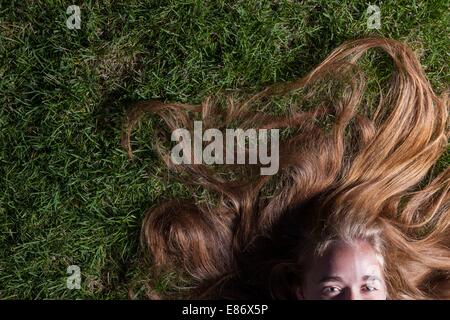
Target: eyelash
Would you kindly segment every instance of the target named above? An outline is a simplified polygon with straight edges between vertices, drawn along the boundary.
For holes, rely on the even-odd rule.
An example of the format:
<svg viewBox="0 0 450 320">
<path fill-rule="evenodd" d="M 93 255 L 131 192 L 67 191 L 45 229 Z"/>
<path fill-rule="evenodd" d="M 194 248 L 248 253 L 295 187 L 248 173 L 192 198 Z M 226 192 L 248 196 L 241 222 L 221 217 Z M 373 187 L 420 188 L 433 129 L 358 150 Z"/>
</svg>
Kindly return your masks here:
<svg viewBox="0 0 450 320">
<path fill-rule="evenodd" d="M 329 293 L 334 293 L 339 292 L 342 290 L 338 287 L 333 286 L 329 287 L 325 287 L 322 291 L 322 293 L 326 294 Z M 337 291 L 333 291 L 330 289 L 337 289 Z"/>
<path fill-rule="evenodd" d="M 373 286 L 366 285 L 362 287 L 369 292 L 377 291 L 379 289 Z"/>
<path fill-rule="evenodd" d="M 338 287 L 333 286 L 329 287 L 325 287 L 322 291 L 323 294 L 336 293 L 338 293 L 342 290 Z M 363 289 L 368 292 L 373 292 L 378 290 L 379 289 L 373 286 L 365 285 L 364 284 Z M 333 291 L 332 289 L 337 289 L 337 291 Z"/>
</svg>

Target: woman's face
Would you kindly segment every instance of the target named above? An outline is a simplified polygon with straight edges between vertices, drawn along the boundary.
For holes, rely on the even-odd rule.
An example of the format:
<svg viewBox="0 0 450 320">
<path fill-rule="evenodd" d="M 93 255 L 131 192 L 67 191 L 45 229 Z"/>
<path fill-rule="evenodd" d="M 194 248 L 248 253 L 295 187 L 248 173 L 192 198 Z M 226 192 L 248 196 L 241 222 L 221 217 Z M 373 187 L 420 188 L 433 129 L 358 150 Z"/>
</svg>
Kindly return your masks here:
<svg viewBox="0 0 450 320">
<path fill-rule="evenodd" d="M 341 241 L 332 243 L 323 256 L 314 260 L 306 275 L 303 287 L 298 289 L 297 294 L 299 299 L 329 300 L 385 300 L 387 296 L 385 283 L 381 264 L 375 252 L 369 243 L 362 241 L 352 245 L 347 244 Z"/>
</svg>

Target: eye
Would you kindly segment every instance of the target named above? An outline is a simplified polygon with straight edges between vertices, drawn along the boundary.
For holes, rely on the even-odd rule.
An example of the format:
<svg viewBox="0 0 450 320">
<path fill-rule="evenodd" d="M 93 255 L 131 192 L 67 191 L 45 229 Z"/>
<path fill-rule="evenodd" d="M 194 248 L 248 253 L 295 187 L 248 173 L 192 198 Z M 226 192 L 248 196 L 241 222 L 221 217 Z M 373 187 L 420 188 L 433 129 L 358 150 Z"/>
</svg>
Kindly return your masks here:
<svg viewBox="0 0 450 320">
<path fill-rule="evenodd" d="M 334 296 L 338 295 L 341 291 L 341 288 L 340 288 L 336 286 L 327 286 L 322 289 L 322 294 L 325 296 Z"/>
<path fill-rule="evenodd" d="M 378 289 L 377 287 L 370 285 L 365 285 L 361 288 L 365 291 L 370 292 L 377 291 Z"/>
</svg>

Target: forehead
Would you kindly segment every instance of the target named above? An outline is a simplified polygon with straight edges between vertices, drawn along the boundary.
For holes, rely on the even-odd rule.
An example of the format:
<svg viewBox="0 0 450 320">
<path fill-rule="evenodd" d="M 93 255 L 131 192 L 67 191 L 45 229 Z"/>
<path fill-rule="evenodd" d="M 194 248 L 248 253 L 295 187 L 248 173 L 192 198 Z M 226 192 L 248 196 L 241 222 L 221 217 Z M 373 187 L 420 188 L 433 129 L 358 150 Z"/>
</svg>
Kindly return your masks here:
<svg viewBox="0 0 450 320">
<path fill-rule="evenodd" d="M 313 278 L 319 278 L 327 276 L 337 276 L 349 280 L 356 280 L 372 275 L 381 277 L 381 267 L 375 251 L 369 243 L 361 241 L 350 244 L 340 241 L 338 241 L 333 243 L 328 247 L 323 256 L 315 259 L 313 264 L 312 273 Z"/>
</svg>

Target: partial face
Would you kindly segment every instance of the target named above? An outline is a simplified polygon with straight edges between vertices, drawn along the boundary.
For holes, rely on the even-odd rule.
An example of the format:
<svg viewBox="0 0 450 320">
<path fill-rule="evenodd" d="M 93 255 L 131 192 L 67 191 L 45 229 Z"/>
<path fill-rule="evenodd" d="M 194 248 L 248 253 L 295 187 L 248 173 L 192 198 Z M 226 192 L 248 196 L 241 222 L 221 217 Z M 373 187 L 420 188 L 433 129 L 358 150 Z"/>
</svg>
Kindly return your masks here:
<svg viewBox="0 0 450 320">
<path fill-rule="evenodd" d="M 385 283 L 381 264 L 375 252 L 369 243 L 362 241 L 352 245 L 347 244 L 341 241 L 337 241 L 330 246 L 322 257 L 315 259 L 306 275 L 303 287 L 298 289 L 297 294 L 299 299 L 330 300 L 385 300 L 387 296 Z"/>
</svg>

